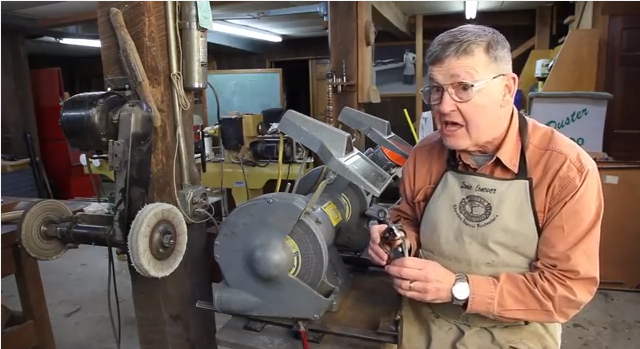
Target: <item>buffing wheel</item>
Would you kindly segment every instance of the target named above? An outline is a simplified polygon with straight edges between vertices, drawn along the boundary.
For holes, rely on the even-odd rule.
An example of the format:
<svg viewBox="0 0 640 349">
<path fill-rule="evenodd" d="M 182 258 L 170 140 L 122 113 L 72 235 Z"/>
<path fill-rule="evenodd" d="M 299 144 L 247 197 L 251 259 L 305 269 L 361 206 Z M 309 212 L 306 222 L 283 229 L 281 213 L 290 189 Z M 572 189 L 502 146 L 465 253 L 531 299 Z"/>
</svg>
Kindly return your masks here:
<svg viewBox="0 0 640 349">
<path fill-rule="evenodd" d="M 52 260 L 58 258 L 68 250 L 66 244 L 62 242 L 54 236 L 47 235 L 46 230 L 48 225 L 60 223 L 64 219 L 73 216 L 72 211 L 64 204 L 58 201 L 52 200 L 44 200 L 35 203 L 24 211 L 18 223 L 18 228 L 20 244 L 29 255 L 38 260 Z"/>
<path fill-rule="evenodd" d="M 170 275 L 180 264 L 186 251 L 187 241 L 187 226 L 184 218 L 178 207 L 165 203 L 153 203 L 143 207 L 136 216 L 132 224 L 128 237 L 129 256 L 132 264 L 138 273 L 146 277 L 161 278 Z"/>
</svg>

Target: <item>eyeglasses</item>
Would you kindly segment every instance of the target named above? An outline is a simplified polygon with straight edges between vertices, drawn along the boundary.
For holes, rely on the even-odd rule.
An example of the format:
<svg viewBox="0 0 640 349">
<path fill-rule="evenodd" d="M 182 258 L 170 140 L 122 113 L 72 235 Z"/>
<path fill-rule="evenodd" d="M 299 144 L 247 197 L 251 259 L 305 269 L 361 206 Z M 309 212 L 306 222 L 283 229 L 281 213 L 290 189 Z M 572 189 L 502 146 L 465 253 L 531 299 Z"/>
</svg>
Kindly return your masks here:
<svg viewBox="0 0 640 349">
<path fill-rule="evenodd" d="M 445 89 L 449 95 L 455 102 L 462 103 L 468 102 L 476 96 L 479 90 L 490 82 L 498 78 L 507 75 L 505 74 L 499 74 L 491 78 L 472 83 L 462 81 L 449 84 L 445 87 L 441 85 L 425 86 L 420 90 L 423 101 L 428 105 L 436 105 L 441 103 Z"/>
</svg>

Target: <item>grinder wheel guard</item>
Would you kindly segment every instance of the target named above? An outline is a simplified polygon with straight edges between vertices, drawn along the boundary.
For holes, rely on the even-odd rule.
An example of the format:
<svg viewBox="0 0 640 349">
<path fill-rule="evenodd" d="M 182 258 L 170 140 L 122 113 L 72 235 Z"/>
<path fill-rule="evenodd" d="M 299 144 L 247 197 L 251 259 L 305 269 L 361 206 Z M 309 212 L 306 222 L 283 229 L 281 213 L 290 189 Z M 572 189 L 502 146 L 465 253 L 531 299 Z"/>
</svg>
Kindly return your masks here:
<svg viewBox="0 0 640 349">
<path fill-rule="evenodd" d="M 38 260 L 46 261 L 56 259 L 65 253 L 68 249 L 65 243 L 53 236 L 46 235 L 47 226 L 60 223 L 65 219 L 73 216 L 72 211 L 63 203 L 53 200 L 44 200 L 35 203 L 27 208 L 23 213 L 18 223 L 18 228 L 20 244 L 29 255 Z"/>
<path fill-rule="evenodd" d="M 168 276 L 179 266 L 185 253 L 187 244 L 187 227 L 184 217 L 177 207 L 166 203 L 153 203 L 145 206 L 138 212 L 132 224 L 128 237 L 129 256 L 132 264 L 138 273 L 146 277 L 160 278 Z"/>
</svg>

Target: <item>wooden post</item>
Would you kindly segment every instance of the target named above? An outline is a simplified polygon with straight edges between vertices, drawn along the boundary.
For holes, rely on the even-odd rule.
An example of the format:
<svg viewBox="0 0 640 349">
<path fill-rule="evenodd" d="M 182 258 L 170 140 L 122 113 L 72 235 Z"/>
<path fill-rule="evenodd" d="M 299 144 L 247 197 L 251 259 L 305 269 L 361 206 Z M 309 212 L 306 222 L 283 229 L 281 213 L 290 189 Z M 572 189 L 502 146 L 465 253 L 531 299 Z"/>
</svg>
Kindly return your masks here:
<svg viewBox="0 0 640 349">
<path fill-rule="evenodd" d="M 353 81 L 357 79 L 358 75 L 358 40 L 357 36 L 358 30 L 357 10 L 358 2 L 344 2 L 329 2 L 329 31 L 330 53 L 332 69 L 338 77 L 342 77 L 343 67 L 343 61 L 346 68 L 346 74 L 349 81 Z M 342 108 L 349 107 L 359 109 L 357 88 L 349 87 L 343 88 L 342 92 L 338 93 L 334 90 L 334 103 L 333 110 L 336 120 Z M 356 145 L 358 149 L 364 150 L 365 140 L 363 136 L 358 133 Z M 342 129 L 352 134 L 355 133 L 343 124 Z"/>
<path fill-rule="evenodd" d="M 415 108 L 416 131 L 418 134 L 421 121 L 421 116 L 423 108 L 423 103 L 420 90 L 423 86 L 424 49 L 423 45 L 424 41 L 423 35 L 424 31 L 423 26 L 423 15 L 421 14 L 416 15 L 415 31 L 416 69 L 416 98 L 415 102 L 416 110 Z"/>
<path fill-rule="evenodd" d="M 144 278 L 130 266 L 133 299 L 141 349 L 206 349 L 217 348 L 215 340 L 215 313 L 195 307 L 197 300 L 211 301 L 210 280 L 211 250 L 203 224 L 191 224 L 189 228 L 189 237 L 187 249 L 183 262 L 173 274 L 163 279 Z M 109 78 L 125 76 L 120 63 L 118 42 L 109 15 L 109 9 L 114 8 L 121 10 L 129 33 L 134 42 L 151 86 L 151 95 L 159 111 L 161 123 L 154 130 L 150 201 L 176 202 L 173 179 L 175 170 L 176 182 L 182 183 L 177 164 L 173 163 L 176 141 L 172 107 L 171 86 L 164 2 L 138 1 L 98 2 L 98 22 L 104 78 Z M 184 112 L 184 132 L 188 145 L 193 144 L 193 122 L 192 109 Z M 194 162 L 190 169 L 191 184 L 200 184 L 197 170 Z M 187 147 L 192 160 L 194 147 Z"/>
<path fill-rule="evenodd" d="M 551 14 L 552 10 L 551 6 L 539 6 L 536 10 L 535 45 L 535 49 L 550 49 L 551 24 Z"/>
</svg>

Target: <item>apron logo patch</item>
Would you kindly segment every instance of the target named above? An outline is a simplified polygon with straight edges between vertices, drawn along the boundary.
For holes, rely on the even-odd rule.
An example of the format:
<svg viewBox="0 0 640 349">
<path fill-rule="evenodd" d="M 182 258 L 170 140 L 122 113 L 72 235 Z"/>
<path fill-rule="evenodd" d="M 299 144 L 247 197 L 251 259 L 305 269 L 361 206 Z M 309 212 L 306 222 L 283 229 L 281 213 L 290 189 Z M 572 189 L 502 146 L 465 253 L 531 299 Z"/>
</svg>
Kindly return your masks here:
<svg viewBox="0 0 640 349">
<path fill-rule="evenodd" d="M 462 198 L 458 205 L 453 205 L 454 210 L 458 218 L 466 225 L 473 228 L 481 228 L 492 224 L 498 217 L 498 215 L 492 215 L 493 207 L 491 203 L 483 197 L 475 195 L 469 195 L 463 198 Z"/>
</svg>

